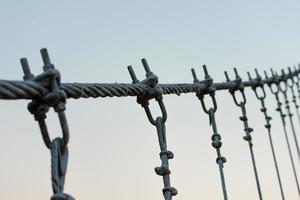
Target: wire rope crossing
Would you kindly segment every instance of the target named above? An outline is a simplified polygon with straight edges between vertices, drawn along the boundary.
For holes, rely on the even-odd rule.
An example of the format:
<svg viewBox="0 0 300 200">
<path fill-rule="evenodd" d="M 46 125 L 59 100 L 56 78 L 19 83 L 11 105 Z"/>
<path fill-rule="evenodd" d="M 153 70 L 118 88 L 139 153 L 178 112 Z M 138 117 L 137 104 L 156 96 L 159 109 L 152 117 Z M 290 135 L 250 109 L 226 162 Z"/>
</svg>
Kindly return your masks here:
<svg viewBox="0 0 300 200">
<path fill-rule="evenodd" d="M 243 81 L 234 67 L 235 79 L 231 80 L 225 71 L 226 82 L 215 83 L 208 73 L 207 67 L 203 65 L 204 75 L 204 80 L 199 80 L 194 69 L 192 69 L 193 82 L 185 83 L 167 84 L 159 83 L 157 75 L 152 72 L 146 60 L 142 58 L 142 63 L 146 73 L 146 79 L 138 81 L 132 66 L 127 67 L 133 83 L 61 83 L 61 75 L 51 62 L 47 49 L 41 49 L 41 54 L 44 66 L 41 74 L 35 76 L 31 71 L 26 58 L 21 58 L 20 62 L 24 73 L 23 80 L 0 80 L 0 99 L 7 100 L 25 99 L 30 100 L 27 107 L 29 112 L 33 115 L 39 126 L 43 141 L 51 156 L 51 181 L 53 193 L 50 200 L 74 200 L 75 198 L 64 192 L 64 187 L 67 173 L 69 150 L 68 146 L 70 135 L 66 114 L 65 114 L 67 99 L 118 97 L 135 96 L 138 104 L 142 106 L 150 123 L 156 128 L 158 143 L 160 150 L 159 155 L 161 166 L 154 168 L 155 173 L 163 178 L 162 196 L 165 200 L 180 199 L 180 188 L 171 186 L 171 165 L 170 160 L 174 158 L 174 153 L 167 148 L 168 141 L 166 128 L 167 116 L 167 111 L 163 96 L 173 94 L 195 93 L 201 105 L 203 112 L 207 115 L 212 129 L 211 138 L 211 144 L 216 152 L 216 161 L 221 182 L 220 193 L 224 200 L 231 199 L 231 194 L 235 190 L 226 185 L 226 181 L 230 180 L 230 176 L 225 176 L 225 163 L 230 163 L 221 152 L 221 147 L 228 145 L 222 139 L 226 138 L 226 134 L 220 135 L 216 118 L 218 108 L 223 105 L 218 105 L 216 96 L 219 90 L 228 91 L 232 95 L 234 104 L 240 108 L 241 112 L 240 120 L 244 128 L 244 139 L 249 147 L 252 166 L 248 166 L 253 172 L 259 200 L 266 194 L 262 187 L 265 180 L 259 177 L 258 168 L 254 154 L 252 133 L 254 129 L 249 126 L 246 103 L 250 103 L 246 97 L 246 88 L 251 88 L 260 104 L 257 108 L 263 115 L 265 122 L 265 127 L 273 161 L 275 173 L 278 183 L 278 198 L 286 199 L 285 187 L 286 176 L 281 176 L 280 165 L 280 159 L 278 159 L 278 147 L 274 141 L 271 129 L 271 117 L 267 111 L 269 111 L 265 87 L 268 86 L 271 94 L 275 96 L 276 110 L 279 114 L 283 129 L 280 139 L 284 140 L 287 146 L 290 163 L 290 172 L 293 176 L 297 190 L 296 194 L 300 199 L 300 188 L 298 179 L 297 168 L 300 163 L 294 160 L 300 161 L 299 133 L 300 117 L 299 111 L 300 93 L 300 65 L 292 69 L 282 70 L 280 74 L 271 69 L 271 76 L 265 70 L 263 79 L 255 69 L 256 77 L 252 78 L 248 71 L 248 81 Z M 52 108 L 56 112 L 59 120 L 62 136 L 52 139 L 47 126 L 46 119 L 48 111 Z M 154 118 L 149 104 L 152 99 L 156 101 L 162 114 Z M 209 97 L 213 103 L 209 108 L 205 102 L 205 97 Z M 236 93 L 241 93 L 242 99 L 238 101 Z M 298 120 L 294 121 L 294 112 Z M 174 185 L 179 185 L 174 178 Z M 293 138 L 292 143 L 289 137 Z M 295 158 L 294 152 L 297 154 Z"/>
</svg>

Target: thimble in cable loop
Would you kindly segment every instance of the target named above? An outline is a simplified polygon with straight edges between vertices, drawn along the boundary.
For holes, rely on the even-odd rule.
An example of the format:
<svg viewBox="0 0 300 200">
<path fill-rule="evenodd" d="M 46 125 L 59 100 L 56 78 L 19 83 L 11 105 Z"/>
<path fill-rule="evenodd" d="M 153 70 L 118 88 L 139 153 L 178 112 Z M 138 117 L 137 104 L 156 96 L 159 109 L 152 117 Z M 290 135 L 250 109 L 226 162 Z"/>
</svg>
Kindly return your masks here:
<svg viewBox="0 0 300 200">
<path fill-rule="evenodd" d="M 155 99 L 158 103 L 162 114 L 162 118 L 163 122 L 166 122 L 167 118 L 167 112 L 165 106 L 163 102 L 163 98 L 162 93 L 163 93 L 162 89 L 158 86 L 158 77 L 154 74 L 151 71 L 147 62 L 146 59 L 142 59 L 142 63 L 146 72 L 146 79 L 142 81 L 139 81 L 136 77 L 135 73 L 131 65 L 127 67 L 131 77 L 133 81 L 133 83 L 140 83 L 144 84 L 149 87 L 145 94 L 142 95 L 137 97 L 137 103 L 139 103 L 144 109 L 149 120 L 151 124 L 156 125 L 156 122 L 153 116 L 149 107 L 149 102 L 151 99 Z"/>
<path fill-rule="evenodd" d="M 192 74 L 194 79 L 194 83 L 196 84 L 198 83 L 202 83 L 206 84 L 206 88 L 205 91 L 200 94 L 201 93 L 196 93 L 196 95 L 199 99 L 201 103 L 203 109 L 205 113 L 210 114 L 210 110 L 212 110 L 212 112 L 216 112 L 217 108 L 217 105 L 215 97 L 215 93 L 216 89 L 212 87 L 211 87 L 213 79 L 209 76 L 206 66 L 207 65 L 203 65 L 203 69 L 205 74 L 205 80 L 200 82 L 198 79 L 194 68 L 191 69 Z M 211 97 L 213 103 L 213 107 L 209 109 L 208 110 L 205 104 L 204 99 L 205 94 L 209 94 Z"/>
<path fill-rule="evenodd" d="M 21 64 L 23 69 L 24 75 L 23 79 L 26 81 L 33 81 L 40 84 L 49 90 L 49 93 L 45 94 L 42 98 L 32 100 L 28 105 L 28 109 L 34 116 L 36 121 L 38 121 L 41 132 L 45 144 L 50 150 L 52 146 L 52 142 L 50 138 L 45 119 L 46 119 L 46 114 L 51 106 L 58 114 L 63 136 L 62 148 L 66 147 L 69 141 L 69 131 L 66 117 L 64 112 L 65 108 L 66 100 L 66 96 L 65 91 L 59 90 L 60 80 L 60 74 L 58 70 L 54 69 L 54 65 L 51 64 L 47 49 L 41 49 L 41 53 L 44 65 L 43 68 L 44 72 L 38 76 L 34 76 L 31 72 L 26 58 L 21 58 Z"/>
<path fill-rule="evenodd" d="M 240 107 L 243 103 L 244 106 L 246 103 L 246 98 L 244 92 L 244 86 L 243 86 L 241 77 L 239 76 L 236 68 L 234 68 L 235 76 L 236 74 L 236 79 L 231 82 L 235 82 L 236 86 L 233 88 L 229 89 L 229 91 L 231 94 L 233 98 L 235 104 Z M 242 96 L 242 99 L 239 103 L 237 100 L 236 95 L 236 91 L 238 91 L 240 92 Z M 227 82 L 229 82 L 231 81 L 228 75 L 227 71 L 224 72 Z"/>
</svg>

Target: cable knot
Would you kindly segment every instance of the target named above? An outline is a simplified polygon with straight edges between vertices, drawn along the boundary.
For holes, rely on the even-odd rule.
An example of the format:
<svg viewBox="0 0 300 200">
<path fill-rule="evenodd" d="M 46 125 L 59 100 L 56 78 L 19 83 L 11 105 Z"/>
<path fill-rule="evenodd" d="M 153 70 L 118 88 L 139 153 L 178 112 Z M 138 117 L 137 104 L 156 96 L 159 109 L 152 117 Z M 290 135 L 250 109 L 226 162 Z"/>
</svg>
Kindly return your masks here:
<svg viewBox="0 0 300 200">
<path fill-rule="evenodd" d="M 247 121 L 248 120 L 247 116 L 242 116 L 238 118 L 242 121 Z"/>
<path fill-rule="evenodd" d="M 161 159 L 164 155 L 165 156 L 169 159 L 173 159 L 174 157 L 174 156 L 173 152 L 167 150 L 165 151 L 161 151 L 159 155 L 160 155 Z"/>
<path fill-rule="evenodd" d="M 222 145 L 221 139 L 221 135 L 219 134 L 213 134 L 211 138 L 212 140 L 212 146 L 217 149 L 218 147 L 219 149 Z"/>
<path fill-rule="evenodd" d="M 266 123 L 265 128 L 270 129 L 271 128 L 271 124 L 267 124 Z"/>
<path fill-rule="evenodd" d="M 249 128 L 245 128 L 244 130 L 249 133 L 253 132 L 253 128 L 247 127 Z"/>
<path fill-rule="evenodd" d="M 176 196 L 178 194 L 177 190 L 173 187 L 164 187 L 166 188 L 162 188 L 164 189 L 162 190 L 164 194 L 166 193 L 170 193 L 172 197 L 173 196 Z"/>
<path fill-rule="evenodd" d="M 153 170 L 155 170 L 156 174 L 162 176 L 169 175 L 171 172 L 169 168 L 164 166 L 159 166 L 161 167 L 157 167 Z"/>
<path fill-rule="evenodd" d="M 224 165 L 222 164 L 227 162 L 227 159 L 223 156 L 218 156 L 216 160 L 216 163 L 222 163 L 220 164 Z"/>
<path fill-rule="evenodd" d="M 251 141 L 252 139 L 251 135 L 249 134 L 245 136 L 243 136 L 243 139 L 246 141 Z"/>
</svg>

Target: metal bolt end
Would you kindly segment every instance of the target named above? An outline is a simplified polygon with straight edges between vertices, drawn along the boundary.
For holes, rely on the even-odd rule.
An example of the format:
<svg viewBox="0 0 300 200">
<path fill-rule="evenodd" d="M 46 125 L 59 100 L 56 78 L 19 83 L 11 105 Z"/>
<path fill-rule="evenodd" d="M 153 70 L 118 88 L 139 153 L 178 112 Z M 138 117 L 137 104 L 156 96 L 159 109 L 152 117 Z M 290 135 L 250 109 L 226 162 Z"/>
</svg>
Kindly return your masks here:
<svg viewBox="0 0 300 200">
<path fill-rule="evenodd" d="M 191 70 L 194 81 L 194 83 L 199 82 L 198 77 L 197 79 L 197 75 L 194 68 L 191 69 Z"/>
<path fill-rule="evenodd" d="M 252 79 L 250 72 L 248 71 L 247 73 L 249 80 L 253 80 Z"/>
<path fill-rule="evenodd" d="M 142 59 L 141 60 L 141 61 L 147 74 L 150 73 L 151 73 L 151 71 L 146 59 L 144 58 Z"/>
<path fill-rule="evenodd" d="M 132 67 L 133 66 L 128 66 L 127 68 L 132 79 L 133 83 L 135 83 L 139 82 Z"/>
<path fill-rule="evenodd" d="M 206 65 L 203 65 L 203 70 L 205 75 L 205 79 L 209 79 L 210 78 Z"/>
<path fill-rule="evenodd" d="M 224 71 L 225 77 L 226 77 L 226 81 L 229 82 L 230 80 L 229 76 L 228 75 L 227 71 Z"/>
<path fill-rule="evenodd" d="M 238 73 L 237 68 L 233 68 L 236 78 L 237 79 L 241 79 L 241 78 Z"/>
<path fill-rule="evenodd" d="M 31 73 L 30 66 L 29 66 L 27 58 L 21 58 L 20 61 L 23 71 L 24 75 L 23 78 L 24 80 L 28 80 L 34 77 L 35 76 Z"/>
<path fill-rule="evenodd" d="M 260 76 L 258 72 L 257 68 L 255 68 L 255 71 L 257 78 L 260 78 Z"/>
<path fill-rule="evenodd" d="M 269 78 L 267 73 L 265 69 L 264 72 L 264 74 L 266 79 L 268 79 Z"/>
</svg>

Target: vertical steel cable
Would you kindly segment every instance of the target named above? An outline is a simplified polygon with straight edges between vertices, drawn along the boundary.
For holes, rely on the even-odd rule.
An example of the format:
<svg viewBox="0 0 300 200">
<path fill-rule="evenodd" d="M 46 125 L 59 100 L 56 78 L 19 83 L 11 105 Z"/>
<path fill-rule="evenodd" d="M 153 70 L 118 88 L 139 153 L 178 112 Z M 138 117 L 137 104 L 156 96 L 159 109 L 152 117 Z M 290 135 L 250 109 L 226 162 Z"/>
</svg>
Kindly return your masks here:
<svg viewBox="0 0 300 200">
<path fill-rule="evenodd" d="M 285 198 L 282 183 L 279 170 L 278 164 L 276 156 L 274 147 L 273 142 L 271 131 L 271 124 L 270 122 L 272 118 L 267 114 L 267 109 L 265 105 L 266 91 L 265 93 L 264 85 L 260 84 L 251 88 L 254 90 L 255 95 L 260 102 L 261 103 L 261 107 L 260 111 L 264 114 L 265 122 L 266 120 L 265 128 L 267 129 L 268 133 L 269 140 L 271 148 L 272 154 L 273 159 L 276 171 L 277 177 L 278 182 L 282 199 L 283 200 L 285 200 Z M 260 82 L 261 78 L 256 69 L 255 70 L 257 77 L 257 81 Z M 257 91 L 258 87 L 259 88 L 262 90 L 263 94 L 260 96 Z M 248 71 L 248 75 L 250 80 L 252 79 L 249 72 Z M 266 72 L 265 74 L 267 75 Z"/>
<path fill-rule="evenodd" d="M 246 136 L 243 137 L 244 140 L 247 141 L 249 146 L 252 163 L 255 176 L 256 184 L 259 196 L 259 199 L 261 200 L 263 199 L 262 194 L 259 178 L 257 168 L 254 154 L 253 149 L 253 145 L 252 141 L 251 132 L 253 132 L 253 129 L 249 127 L 248 122 L 248 117 L 247 119 L 245 104 L 247 102 L 241 102 L 240 105 L 242 111 L 242 115 L 240 118 L 241 121 L 243 121 L 244 127 L 244 129 Z"/>
<path fill-rule="evenodd" d="M 241 108 L 242 114 L 242 115 L 239 119 L 243 122 L 245 135 L 243 138 L 248 144 L 250 152 L 252 164 L 256 182 L 257 189 L 259 197 L 260 200 L 263 200 L 263 198 L 260 183 L 254 154 L 253 149 L 253 145 L 252 141 L 251 132 L 253 132 L 253 129 L 249 127 L 245 104 L 246 104 L 246 98 L 244 92 L 244 87 L 241 83 L 241 79 L 235 67 L 234 70 L 236 77 L 236 81 L 238 84 L 237 88 L 234 89 L 229 91 L 231 94 L 236 105 Z M 237 90 L 240 91 L 241 94 L 243 98 L 244 99 L 240 102 L 238 102 L 236 98 L 235 93 Z M 227 81 L 231 81 L 230 80 L 226 71 L 225 70 L 225 74 Z"/>
<path fill-rule="evenodd" d="M 296 95 L 294 91 L 293 87 L 291 88 L 293 101 L 295 108 L 297 116 L 298 122 L 300 125 L 300 118 L 299 109 L 299 105 L 297 104 L 297 100 Z M 300 99 L 300 92 L 299 79 L 298 75 L 296 76 L 292 76 L 291 79 L 292 81 L 296 86 L 299 99 Z M 288 68 L 289 72 L 290 75 L 292 73 L 291 68 Z M 295 70 L 296 72 L 296 69 Z"/>
<path fill-rule="evenodd" d="M 278 83 L 279 91 L 283 94 L 285 105 L 286 110 L 288 115 L 290 124 L 294 139 L 297 151 L 298 158 L 300 161 L 300 150 L 298 142 L 298 140 L 295 129 L 293 119 L 293 115 L 290 108 L 289 101 L 287 95 L 287 90 L 288 88 L 287 81 L 285 80 Z M 284 86 L 283 88 L 281 84 L 279 83 L 283 82 Z M 284 75 L 285 75 L 283 70 L 282 73 Z"/>
<path fill-rule="evenodd" d="M 226 158 L 221 155 L 221 148 L 222 144 L 221 140 L 221 136 L 218 132 L 215 117 L 215 113 L 217 110 L 217 103 L 215 97 L 215 89 L 211 87 L 212 81 L 213 81 L 209 75 L 207 71 L 207 69 L 205 65 L 203 67 L 205 75 L 205 82 L 207 85 L 207 91 L 210 95 L 212 99 L 213 104 L 213 108 L 211 108 L 207 109 L 204 100 L 204 95 L 202 94 L 196 94 L 196 95 L 200 101 L 203 109 L 205 113 L 209 115 L 209 123 L 212 127 L 213 131 L 213 134 L 211 138 L 212 142 L 212 146 L 216 149 L 217 155 L 216 163 L 218 164 L 221 181 L 222 188 L 224 200 L 228 200 L 228 197 L 226 187 L 225 178 L 223 169 L 224 167 L 224 163 L 226 162 Z M 194 83 L 199 83 L 199 81 L 197 77 L 194 69 L 192 69 L 193 79 L 194 77 Z"/>
<path fill-rule="evenodd" d="M 285 121 L 286 115 L 283 113 L 282 108 L 282 104 L 279 98 L 279 88 L 278 84 L 274 84 L 276 89 L 272 88 L 272 84 L 270 84 L 268 85 L 272 94 L 274 94 L 277 103 L 277 107 L 276 110 L 280 115 L 284 132 L 286 142 L 288 149 L 290 159 L 293 171 L 293 173 L 297 188 L 299 197 L 300 195 L 300 190 L 297 173 L 296 170 L 293 155 L 291 149 L 290 143 L 286 128 L 286 119 Z M 274 79 L 276 78 L 274 75 L 274 73 L 272 73 Z"/>
<path fill-rule="evenodd" d="M 69 132 L 67 120 L 65 115 L 65 111 L 66 97 L 65 93 L 59 89 L 60 79 L 60 75 L 58 71 L 54 69 L 54 65 L 50 61 L 48 53 L 46 49 L 42 49 L 41 52 L 44 64 L 44 72 L 38 76 L 34 77 L 31 73 L 26 57 L 21 59 L 21 64 L 25 75 L 22 79 L 35 81 L 47 87 L 50 92 L 40 99 L 35 99 L 31 101 L 28 105 L 28 109 L 34 116 L 36 121 L 38 121 L 43 139 L 46 146 L 50 149 L 51 153 L 51 177 L 53 193 L 51 200 L 75 200 L 73 197 L 63 192 L 64 188 L 65 181 L 65 177 L 67 172 L 68 158 L 69 153 L 68 152 Z M 46 114 L 51 106 L 58 114 L 61 127 L 63 133 L 63 137 L 59 137 L 51 140 L 49 134 L 45 120 L 46 118 Z"/>
<path fill-rule="evenodd" d="M 137 96 L 137 102 L 143 107 L 150 122 L 150 123 L 156 127 L 161 153 L 160 151 L 161 166 L 155 168 L 156 174 L 163 177 L 164 187 L 162 191 L 165 200 L 172 200 L 173 196 L 177 195 L 177 190 L 173 187 L 171 187 L 170 178 L 169 159 L 173 159 L 174 155 L 171 151 L 167 150 L 167 146 L 166 133 L 165 123 L 167 119 L 167 112 L 165 106 L 163 102 L 162 90 L 157 85 L 158 81 L 158 77 L 152 73 L 145 59 L 141 59 L 146 72 L 146 79 L 141 82 L 151 87 L 151 91 L 147 91 L 147 93 L 142 96 Z M 149 107 L 149 100 L 154 98 L 158 103 L 162 113 L 162 117 L 157 117 L 155 121 L 153 117 Z M 128 70 L 134 83 L 138 83 L 139 82 L 131 66 L 128 66 Z"/>
</svg>

